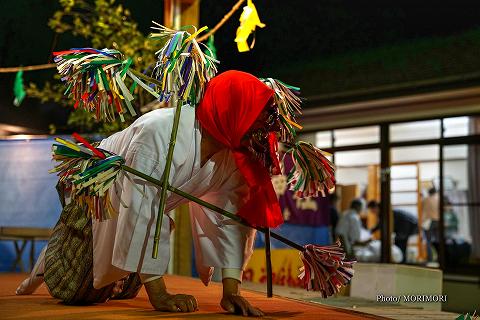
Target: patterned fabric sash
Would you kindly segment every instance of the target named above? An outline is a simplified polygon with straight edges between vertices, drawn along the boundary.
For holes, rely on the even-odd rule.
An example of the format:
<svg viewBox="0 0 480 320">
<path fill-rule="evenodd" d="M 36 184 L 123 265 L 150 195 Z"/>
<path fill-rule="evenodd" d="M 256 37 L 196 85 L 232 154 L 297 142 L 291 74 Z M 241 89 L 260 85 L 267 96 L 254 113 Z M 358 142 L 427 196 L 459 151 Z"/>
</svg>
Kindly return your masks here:
<svg viewBox="0 0 480 320">
<path fill-rule="evenodd" d="M 100 289 L 94 289 L 93 284 L 93 263 L 92 226 L 91 219 L 87 217 L 83 209 L 73 202 L 65 206 L 49 241 L 45 257 L 45 270 L 44 279 L 52 296 L 61 300 L 66 304 L 81 305 L 104 302 L 110 299 L 127 299 L 134 298 L 138 293 L 142 285 L 137 273 L 132 273 L 120 283 L 123 289 L 120 293 L 113 296 L 113 289 L 119 283 L 113 283 Z"/>
</svg>

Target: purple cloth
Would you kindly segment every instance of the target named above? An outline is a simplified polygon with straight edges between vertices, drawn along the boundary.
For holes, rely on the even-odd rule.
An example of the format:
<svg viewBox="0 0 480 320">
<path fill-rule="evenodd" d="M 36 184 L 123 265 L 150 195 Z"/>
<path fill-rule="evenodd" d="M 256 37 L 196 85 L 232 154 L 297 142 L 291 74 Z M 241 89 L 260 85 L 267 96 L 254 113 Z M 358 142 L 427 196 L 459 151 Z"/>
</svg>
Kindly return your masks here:
<svg viewBox="0 0 480 320">
<path fill-rule="evenodd" d="M 329 202 L 327 197 L 322 197 L 302 199 L 297 199 L 291 190 L 287 190 L 283 196 L 280 196 L 279 200 L 282 212 L 284 216 L 285 222 L 298 225 L 319 226 L 327 226 L 330 224 L 329 209 Z"/>
<path fill-rule="evenodd" d="M 329 198 L 321 196 L 314 198 L 305 198 L 303 199 L 295 197 L 293 191 L 287 190 L 278 198 L 285 221 L 290 224 L 314 226 L 326 226 L 330 225 L 330 209 Z M 294 165 L 290 156 L 285 156 L 284 160 L 285 170 L 287 174 L 292 167 Z"/>
</svg>

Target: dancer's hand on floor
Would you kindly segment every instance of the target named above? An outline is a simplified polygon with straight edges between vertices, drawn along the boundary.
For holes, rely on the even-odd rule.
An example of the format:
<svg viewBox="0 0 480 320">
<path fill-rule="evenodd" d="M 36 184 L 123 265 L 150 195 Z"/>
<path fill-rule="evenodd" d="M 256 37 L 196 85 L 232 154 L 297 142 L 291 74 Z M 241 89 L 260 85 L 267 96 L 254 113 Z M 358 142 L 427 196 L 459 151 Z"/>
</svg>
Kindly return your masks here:
<svg viewBox="0 0 480 320">
<path fill-rule="evenodd" d="M 265 314 L 259 309 L 252 306 L 245 298 L 240 295 L 240 283 L 238 280 L 230 278 L 225 278 L 222 280 L 223 286 L 223 296 L 220 304 L 223 309 L 228 312 L 245 316 L 261 317 Z"/>
<path fill-rule="evenodd" d="M 220 304 L 222 308 L 228 312 L 245 316 L 249 316 L 260 317 L 264 316 L 264 313 L 259 309 L 252 306 L 245 298 L 238 294 L 230 294 L 228 295 L 224 295 L 222 299 Z"/>
<path fill-rule="evenodd" d="M 155 309 L 160 311 L 175 312 L 193 312 L 198 310 L 197 302 L 195 297 L 191 295 L 182 294 L 178 294 L 172 295 L 168 293 L 162 296 L 158 296 L 155 302 L 156 303 L 152 303 Z"/>
<path fill-rule="evenodd" d="M 196 299 L 192 295 L 178 294 L 172 295 L 167 292 L 165 284 L 163 278 L 158 279 L 150 282 L 145 283 L 145 288 L 149 297 L 150 302 L 155 309 L 159 311 L 176 312 L 192 312 L 198 310 L 198 305 Z"/>
</svg>

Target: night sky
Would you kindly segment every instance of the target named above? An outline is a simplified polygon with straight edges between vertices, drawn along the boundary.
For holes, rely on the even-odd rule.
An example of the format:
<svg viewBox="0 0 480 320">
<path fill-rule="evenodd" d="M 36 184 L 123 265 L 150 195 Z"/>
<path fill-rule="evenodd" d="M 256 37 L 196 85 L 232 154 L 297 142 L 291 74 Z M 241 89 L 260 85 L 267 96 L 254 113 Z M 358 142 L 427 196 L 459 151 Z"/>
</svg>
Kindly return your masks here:
<svg viewBox="0 0 480 320">
<path fill-rule="evenodd" d="M 238 22 L 231 22 L 219 31 L 215 38 L 219 53 L 219 57 L 225 69 L 240 68 L 262 76 L 264 71 L 275 72 L 285 67 L 293 67 L 298 63 L 311 60 L 318 60 L 334 55 L 408 41 L 421 38 L 453 35 L 480 26 L 480 3 L 476 1 L 410 1 L 330 0 L 304 1 L 267 0 L 255 2 L 261 20 L 267 25 L 265 29 L 258 29 L 255 48 L 251 53 L 243 54 L 238 53 L 232 41 Z M 219 1 L 211 0 L 203 0 L 202 4 L 201 23 L 211 25 L 223 16 L 225 9 L 218 6 Z"/>
<path fill-rule="evenodd" d="M 215 35 L 218 57 L 221 61 L 221 70 L 234 69 L 251 72 L 258 76 L 277 77 L 287 75 L 287 81 L 295 82 L 296 73 L 301 72 L 300 65 L 352 52 L 360 52 L 377 47 L 400 44 L 425 38 L 454 36 L 480 27 L 480 6 L 478 1 L 419 1 L 313 0 L 255 0 L 261 21 L 266 24 L 266 28 L 257 30 L 255 48 L 249 53 L 238 53 L 234 41 L 240 10 Z M 0 0 L 0 67 L 48 63 L 54 35 L 46 24 L 58 6 L 54 0 Z M 50 103 L 42 105 L 28 97 L 19 108 L 14 107 L 12 93 L 14 74 L 0 74 L 0 123 L 10 123 L 36 128 L 44 132 L 52 121 L 59 123 L 65 122 L 67 111 Z M 162 0 L 125 0 L 117 1 L 129 8 L 143 32 L 148 33 L 151 20 L 161 21 L 163 17 Z M 234 4 L 235 0 L 201 0 L 201 25 L 213 27 Z M 35 81 L 40 82 L 53 76 L 54 70 L 25 73 L 25 82 Z M 54 49 L 58 50 L 74 46 L 87 45 L 72 37 L 62 35 Z"/>
</svg>

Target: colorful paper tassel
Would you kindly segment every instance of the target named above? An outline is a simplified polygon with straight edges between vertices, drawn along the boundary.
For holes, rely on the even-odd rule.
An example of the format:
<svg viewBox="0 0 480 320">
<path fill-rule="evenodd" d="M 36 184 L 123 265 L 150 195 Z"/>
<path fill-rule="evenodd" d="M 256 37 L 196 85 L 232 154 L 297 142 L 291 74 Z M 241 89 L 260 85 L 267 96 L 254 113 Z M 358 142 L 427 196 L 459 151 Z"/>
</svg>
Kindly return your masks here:
<svg viewBox="0 0 480 320">
<path fill-rule="evenodd" d="M 139 78 L 147 78 L 131 68 L 132 62 L 132 58 L 124 58 L 122 54 L 117 50 L 105 49 L 100 50 L 89 48 L 78 48 L 54 53 L 58 71 L 62 77 L 62 81 L 66 82 L 67 86 L 66 95 L 72 95 L 75 102 L 74 108 L 83 108 L 94 114 L 97 120 L 113 121 L 117 113 L 120 117 L 121 121 L 125 121 L 123 115 L 127 112 L 136 117 L 136 112 L 132 104 L 134 98 L 132 93 L 127 87 L 125 81 L 127 76 L 132 79 L 133 84 L 132 88 L 139 85 L 151 94 L 158 98 L 158 94 Z"/>
<path fill-rule="evenodd" d="M 288 148 L 287 153 L 291 153 L 294 165 L 287 175 L 287 182 L 290 186 L 290 190 L 294 191 L 296 196 L 301 198 L 313 196 L 316 197 L 320 194 L 324 195 L 333 192 L 335 185 L 335 180 L 334 176 L 335 166 L 328 160 L 323 152 L 311 144 L 306 142 L 301 141 L 293 144 L 285 143 Z"/>
<path fill-rule="evenodd" d="M 280 129 L 280 134 L 279 141 L 284 143 L 287 148 L 287 153 L 292 154 L 294 165 L 291 170 L 287 173 L 287 182 L 295 193 L 300 198 L 313 196 L 324 195 L 333 191 L 335 187 L 335 180 L 334 175 L 335 167 L 326 157 L 323 151 L 308 143 L 302 141 L 296 142 L 296 130 L 301 130 L 302 126 L 297 123 L 296 118 L 296 114 L 301 114 L 301 107 L 300 88 L 289 85 L 279 80 L 271 78 L 260 78 L 261 81 L 274 90 L 274 103 L 278 109 Z"/>
<path fill-rule="evenodd" d="M 158 60 L 154 70 L 153 75 L 161 84 L 157 87 L 160 101 L 169 101 L 174 95 L 176 100 L 181 100 L 190 103 L 193 107 L 199 102 L 203 95 L 207 82 L 216 75 L 217 71 L 216 63 L 220 63 L 209 54 L 205 54 L 200 48 L 201 45 L 208 49 L 204 44 L 199 44 L 195 39 L 199 34 L 207 29 L 207 26 L 200 29 L 191 34 L 183 30 L 178 31 L 167 28 L 153 21 L 156 26 L 151 28 L 157 31 L 149 36 L 154 39 L 166 40 L 165 45 L 155 53 L 158 55 Z"/>
<path fill-rule="evenodd" d="M 300 92 L 300 88 L 289 85 L 284 83 L 279 80 L 271 78 L 261 78 L 259 79 L 273 90 L 274 90 L 274 102 L 278 109 L 279 113 L 280 127 L 281 131 L 280 137 L 280 141 L 285 142 L 295 142 L 296 130 L 300 130 L 303 128 L 297 122 L 295 118 L 296 117 L 295 113 L 301 114 L 301 104 L 302 100 L 299 96 Z"/>
<path fill-rule="evenodd" d="M 356 262 L 355 260 L 346 260 L 344 251 L 339 241 L 337 243 L 329 246 L 305 245 L 303 250 L 300 254 L 304 266 L 300 269 L 301 273 L 298 277 L 304 281 L 304 286 L 306 290 L 320 291 L 323 297 L 325 298 L 339 292 L 343 286 L 347 285 L 352 278 L 354 273 L 353 266 Z"/>
<path fill-rule="evenodd" d="M 71 193 L 72 201 L 76 201 L 78 204 L 87 208 L 88 215 L 98 220 L 105 220 L 116 216 L 117 212 L 112 206 L 110 200 L 108 190 L 112 187 L 120 172 L 124 162 L 123 158 L 103 150 L 96 148 L 79 136 L 75 134 L 73 135 L 83 143 L 77 144 L 74 142 L 66 140 L 60 138 L 56 138 L 57 144 L 52 145 L 52 153 L 53 159 L 62 162 L 49 172 L 57 172 L 60 177 L 59 182 L 65 186 Z"/>
</svg>

